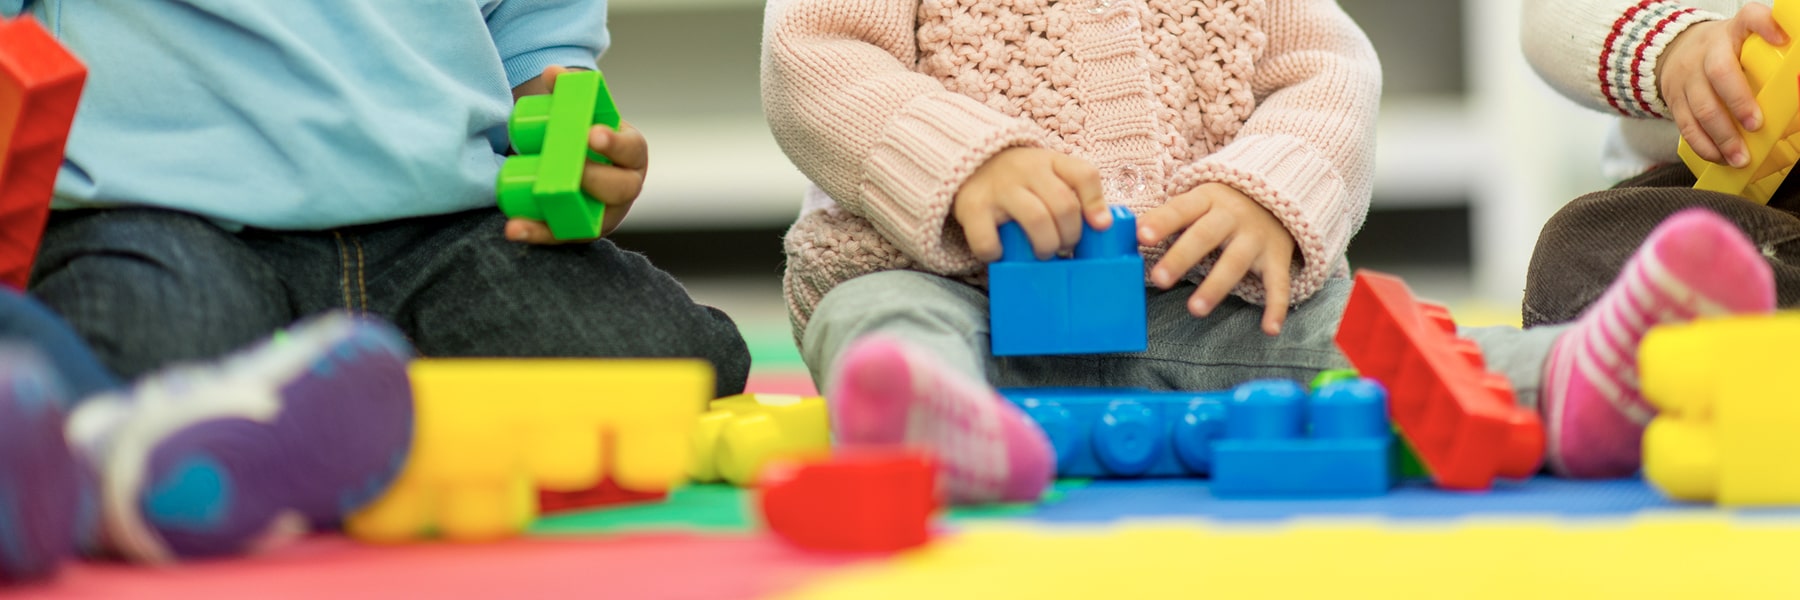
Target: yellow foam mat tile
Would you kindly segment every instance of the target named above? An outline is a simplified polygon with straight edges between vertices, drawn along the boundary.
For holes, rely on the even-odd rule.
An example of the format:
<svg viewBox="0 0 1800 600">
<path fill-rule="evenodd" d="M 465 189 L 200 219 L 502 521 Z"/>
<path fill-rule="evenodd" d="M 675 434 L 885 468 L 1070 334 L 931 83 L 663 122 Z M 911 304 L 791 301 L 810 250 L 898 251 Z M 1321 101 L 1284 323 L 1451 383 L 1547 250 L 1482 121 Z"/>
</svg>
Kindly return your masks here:
<svg viewBox="0 0 1800 600">
<path fill-rule="evenodd" d="M 1298 522 L 1286 525 L 1238 526 L 1216 524 L 1137 522 L 1101 529 L 999 525 L 974 527 L 921 549 L 837 572 L 785 597 L 792 599 L 1097 598 L 1203 597 L 1214 598 L 1800 598 L 1800 568 L 1794 565 L 1800 546 L 1800 521 L 1745 521 L 1710 515 L 1593 522 L 1498 520 L 1435 525 L 1370 522 Z"/>
</svg>

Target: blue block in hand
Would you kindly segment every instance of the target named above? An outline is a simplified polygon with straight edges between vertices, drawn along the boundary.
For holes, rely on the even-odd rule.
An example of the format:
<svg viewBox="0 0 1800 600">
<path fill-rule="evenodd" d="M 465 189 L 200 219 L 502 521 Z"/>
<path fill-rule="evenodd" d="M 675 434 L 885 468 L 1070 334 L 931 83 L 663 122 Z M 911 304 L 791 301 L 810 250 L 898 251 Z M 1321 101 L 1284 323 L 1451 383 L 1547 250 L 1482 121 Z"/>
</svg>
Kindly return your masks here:
<svg viewBox="0 0 1800 600">
<path fill-rule="evenodd" d="M 1394 483 L 1394 457 L 1384 389 L 1371 379 L 1356 379 L 1326 385 L 1309 400 L 1300 384 L 1283 380 L 1255 381 L 1236 388 L 1227 407 L 1223 438 L 1212 443 L 1212 492 L 1219 497 L 1335 497 L 1385 494 Z"/>
<path fill-rule="evenodd" d="M 1106 231 L 1096 231 L 1086 226 L 1071 258 L 1036 259 L 1023 229 L 1015 222 L 1000 227 L 1003 258 L 989 266 L 991 352 L 998 356 L 1140 352 L 1147 348 L 1147 327 L 1142 255 L 1137 251 L 1135 217 L 1124 207 L 1112 207 L 1113 225 Z"/>
</svg>

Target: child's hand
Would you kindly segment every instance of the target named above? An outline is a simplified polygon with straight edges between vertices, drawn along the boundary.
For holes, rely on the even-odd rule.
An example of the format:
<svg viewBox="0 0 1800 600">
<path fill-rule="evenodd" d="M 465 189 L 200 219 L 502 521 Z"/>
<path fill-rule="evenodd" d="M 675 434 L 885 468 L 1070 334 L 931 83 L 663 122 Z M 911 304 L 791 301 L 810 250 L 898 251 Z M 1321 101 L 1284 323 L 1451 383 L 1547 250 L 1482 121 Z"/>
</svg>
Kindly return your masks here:
<svg viewBox="0 0 1800 600">
<path fill-rule="evenodd" d="M 1727 164 L 1741 168 L 1749 163 L 1749 154 L 1735 124 L 1740 123 L 1746 132 L 1761 128 L 1763 117 L 1739 61 L 1741 48 L 1749 33 L 1754 32 L 1776 46 L 1788 40 L 1767 6 L 1749 2 L 1730 20 L 1699 23 L 1688 27 L 1668 45 L 1655 67 L 1662 95 L 1682 135 L 1698 156 L 1710 162 Z"/>
<path fill-rule="evenodd" d="M 1206 256 L 1223 246 L 1222 254 L 1189 300 L 1189 312 L 1197 317 L 1206 317 L 1248 273 L 1260 274 L 1267 295 L 1262 327 L 1266 335 L 1278 335 L 1287 314 L 1290 295 L 1290 264 L 1297 245 L 1281 222 L 1259 204 L 1235 188 L 1221 183 L 1207 183 L 1171 199 L 1164 205 L 1145 213 L 1139 220 L 1139 242 L 1147 246 L 1157 245 L 1178 231 L 1183 233 L 1151 271 L 1151 282 L 1162 289 L 1169 289 Z"/>
<path fill-rule="evenodd" d="M 953 201 L 953 215 L 961 226 L 972 252 L 983 261 L 997 261 L 1002 255 L 997 229 L 1000 224 L 1016 221 L 1022 226 L 1040 260 L 1073 249 L 1081 234 L 1083 218 L 1096 229 L 1103 230 L 1111 225 L 1111 217 L 1103 197 L 1098 170 L 1085 161 L 1054 151 L 1035 148 L 1011 148 L 996 154 L 974 172 L 958 191 Z"/>
<path fill-rule="evenodd" d="M 617 132 L 603 125 L 595 125 L 589 132 L 588 142 L 591 150 L 608 158 L 613 164 L 607 165 L 591 161 L 585 165 L 581 185 L 583 191 L 606 206 L 600 235 L 604 236 L 613 231 L 627 214 L 641 191 L 647 171 L 648 153 L 646 140 L 636 128 L 622 121 Z M 513 218 L 505 226 L 505 235 L 508 240 L 537 244 L 554 244 L 587 240 L 555 240 L 547 224 L 541 221 Z M 541 76 L 519 86 L 518 90 L 549 93 L 553 90 L 555 77 L 570 70 L 552 65 Z"/>
</svg>

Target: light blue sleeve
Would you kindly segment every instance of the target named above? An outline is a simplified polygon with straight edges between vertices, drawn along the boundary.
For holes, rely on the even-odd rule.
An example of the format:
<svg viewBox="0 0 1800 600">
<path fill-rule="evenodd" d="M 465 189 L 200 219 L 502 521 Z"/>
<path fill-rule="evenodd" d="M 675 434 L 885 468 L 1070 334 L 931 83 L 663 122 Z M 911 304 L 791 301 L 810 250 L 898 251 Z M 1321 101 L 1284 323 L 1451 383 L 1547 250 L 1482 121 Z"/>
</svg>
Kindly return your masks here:
<svg viewBox="0 0 1800 600">
<path fill-rule="evenodd" d="M 17 16 L 22 13 L 26 0 L 0 0 L 0 17 L 12 18 Z"/>
<path fill-rule="evenodd" d="M 592 69 L 611 41 L 606 22 L 607 0 L 501 0 L 487 16 L 488 28 L 503 61 L 510 86 L 515 87 L 541 73 L 545 67 L 554 65 Z"/>
</svg>

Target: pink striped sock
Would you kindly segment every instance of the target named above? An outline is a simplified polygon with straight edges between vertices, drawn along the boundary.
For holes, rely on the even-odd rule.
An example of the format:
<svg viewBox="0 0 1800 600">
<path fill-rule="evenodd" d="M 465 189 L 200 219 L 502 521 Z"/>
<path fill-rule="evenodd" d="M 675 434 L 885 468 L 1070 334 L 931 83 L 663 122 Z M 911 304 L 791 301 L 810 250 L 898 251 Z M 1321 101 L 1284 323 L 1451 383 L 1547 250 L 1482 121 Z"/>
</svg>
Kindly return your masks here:
<svg viewBox="0 0 1800 600">
<path fill-rule="evenodd" d="M 836 365 L 828 393 L 834 437 L 839 445 L 912 445 L 927 448 L 937 456 L 941 487 L 951 503 L 961 504 L 1035 501 L 1048 485 L 1054 473 L 1054 460 L 1046 435 L 1018 409 L 1000 397 L 992 388 L 942 364 L 926 353 L 899 340 L 877 335 L 855 341 Z"/>
<path fill-rule="evenodd" d="M 1674 214 L 1656 228 L 1627 264 L 1607 292 L 1557 341 L 1546 364 L 1541 409 L 1548 428 L 1548 458 L 1553 471 L 1562 476 L 1582 478 L 1624 477 L 1635 473 L 1641 464 L 1641 432 L 1655 412 L 1639 393 L 1636 365 L 1638 343 L 1653 326 L 1705 316 L 1770 311 L 1775 305 L 1771 269 L 1754 245 L 1732 224 L 1713 213 L 1697 208 Z"/>
</svg>

